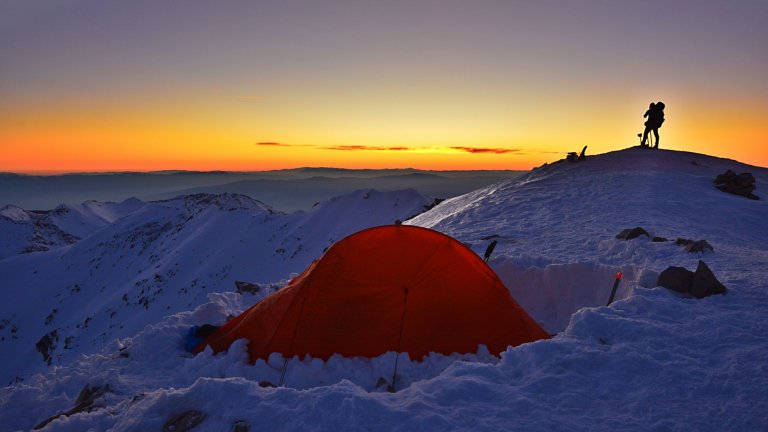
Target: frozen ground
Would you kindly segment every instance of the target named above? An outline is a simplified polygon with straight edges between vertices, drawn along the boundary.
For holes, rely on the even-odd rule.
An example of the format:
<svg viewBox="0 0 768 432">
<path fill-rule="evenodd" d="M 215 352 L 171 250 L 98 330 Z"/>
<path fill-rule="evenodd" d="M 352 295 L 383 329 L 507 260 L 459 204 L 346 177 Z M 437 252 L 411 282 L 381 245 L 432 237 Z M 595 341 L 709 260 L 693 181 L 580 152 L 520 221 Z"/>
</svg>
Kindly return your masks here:
<svg viewBox="0 0 768 432">
<path fill-rule="evenodd" d="M 445 202 L 409 222 L 451 234 L 481 253 L 493 238 L 500 242 L 490 262 L 518 301 L 556 337 L 508 349 L 499 360 L 486 354 L 430 356 L 423 364 L 400 359 L 394 394 L 377 385 L 379 378 L 392 379 L 394 356 L 391 352 L 375 359 L 291 360 L 283 388 L 264 387 L 281 372 L 281 358 L 249 366 L 242 342 L 218 357 L 206 352 L 194 357 L 182 350 L 182 338 L 189 325 L 221 321 L 254 303 L 263 294 L 209 293 L 209 301 L 190 311 L 171 314 L 132 336 L 112 341 L 99 353 L 83 356 L 0 390 L 0 419 L 7 430 L 28 429 L 55 414 L 71 409 L 84 385 L 107 389 L 86 412 L 55 418 L 44 429 L 54 431 L 111 430 L 160 430 L 172 416 L 195 409 L 206 417 L 194 431 L 229 431 L 238 420 L 248 422 L 253 430 L 550 430 L 749 431 L 768 430 L 768 270 L 768 172 L 764 169 L 698 154 L 632 148 L 589 158 L 585 163 L 552 163 L 517 179 L 494 185 Z M 692 269 L 703 259 L 730 291 L 697 301 L 655 286 L 658 273 L 670 265 Z M 758 202 L 714 189 L 712 179 L 727 168 L 756 175 Z M 614 239 L 622 229 L 640 226 L 657 236 L 708 240 L 715 252 L 690 253 L 671 242 L 655 243 L 644 237 L 628 241 Z M 617 271 L 625 272 L 617 302 L 604 307 Z"/>
</svg>

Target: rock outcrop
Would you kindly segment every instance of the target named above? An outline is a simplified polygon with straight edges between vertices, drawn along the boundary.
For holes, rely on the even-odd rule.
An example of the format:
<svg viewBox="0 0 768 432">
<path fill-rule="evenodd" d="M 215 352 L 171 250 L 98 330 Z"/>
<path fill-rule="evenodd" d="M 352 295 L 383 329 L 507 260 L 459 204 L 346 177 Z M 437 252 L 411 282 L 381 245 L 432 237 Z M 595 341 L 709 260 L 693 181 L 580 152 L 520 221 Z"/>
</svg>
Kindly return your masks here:
<svg viewBox="0 0 768 432">
<path fill-rule="evenodd" d="M 682 267 L 676 267 L 672 266 L 667 268 L 659 275 L 657 284 L 668 289 L 678 292 L 688 294 L 700 299 L 715 294 L 723 294 L 728 290 L 725 286 L 717 280 L 714 274 L 704 262 L 700 260 L 695 272 L 690 271 Z"/>
<path fill-rule="evenodd" d="M 631 229 L 626 229 L 622 231 L 615 237 L 618 239 L 625 240 L 629 240 L 640 236 L 641 235 L 645 235 L 646 237 L 650 237 L 647 231 L 640 227 L 636 227 Z"/>
<path fill-rule="evenodd" d="M 737 174 L 731 170 L 727 170 L 726 172 L 717 176 L 714 181 L 715 187 L 724 192 L 747 197 L 754 200 L 759 200 L 758 196 L 753 194 L 753 192 L 756 188 L 755 183 L 755 177 L 750 173 L 745 173 Z"/>
</svg>

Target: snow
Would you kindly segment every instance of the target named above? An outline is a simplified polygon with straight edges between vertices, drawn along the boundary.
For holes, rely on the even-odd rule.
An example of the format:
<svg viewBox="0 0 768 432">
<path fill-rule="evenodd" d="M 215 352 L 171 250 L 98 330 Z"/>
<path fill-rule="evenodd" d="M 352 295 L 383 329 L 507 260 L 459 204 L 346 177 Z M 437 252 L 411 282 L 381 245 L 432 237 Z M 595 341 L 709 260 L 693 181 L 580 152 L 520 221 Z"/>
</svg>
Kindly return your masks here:
<svg viewBox="0 0 768 432">
<path fill-rule="evenodd" d="M 340 227 L 366 219 L 366 202 L 377 194 L 363 192 L 328 202 L 306 213 L 279 215 L 257 205 L 200 205 L 200 200 L 149 205 L 62 250 L 16 256 L 0 260 L 4 293 L 12 288 L 20 303 L 3 307 L 1 318 L 11 313 L 22 337 L 9 349 L 2 341 L 3 358 L 19 369 L 18 357 L 39 364 L 41 355 L 28 346 L 47 330 L 38 303 L 60 291 L 51 288 L 87 274 L 88 267 L 77 264 L 107 252 L 94 286 L 84 283 L 91 304 L 77 297 L 53 319 L 80 321 L 107 297 L 136 292 L 126 277 L 158 263 L 163 271 L 180 262 L 177 275 L 154 284 L 178 297 L 174 309 L 122 307 L 114 323 L 132 323 L 129 330 L 110 330 L 99 348 L 61 356 L 50 368 L 0 390 L 0 418 L 7 430 L 26 430 L 53 415 L 70 409 L 84 385 L 110 385 L 93 411 L 57 418 L 44 429 L 55 431 L 108 430 L 160 430 L 172 415 L 199 409 L 207 417 L 194 431 L 232 430 L 235 421 L 247 421 L 254 430 L 597 430 L 704 431 L 768 429 L 768 271 L 768 204 L 715 190 L 711 179 L 728 169 L 755 174 L 759 197 L 768 189 L 768 170 L 694 153 L 633 148 L 588 158 L 586 162 L 549 164 L 517 179 L 499 183 L 444 202 L 407 222 L 448 233 L 481 253 L 493 238 L 499 242 L 490 263 L 516 298 L 555 337 L 508 349 L 499 360 L 485 353 L 445 356 L 433 354 L 422 363 L 399 358 L 394 393 L 387 392 L 378 379 L 392 380 L 395 353 L 373 359 L 333 357 L 326 362 L 312 358 L 288 360 L 283 387 L 262 386 L 266 381 L 278 385 L 285 361 L 277 355 L 266 362 L 248 365 L 244 342 L 236 342 L 228 352 L 213 356 L 208 350 L 194 357 L 183 350 L 183 336 L 191 325 L 222 322 L 258 301 L 304 265 L 341 234 Z M 655 286 L 656 275 L 670 265 L 694 269 L 699 259 L 707 262 L 729 293 L 697 300 Z M 226 263 L 254 281 L 275 281 L 254 295 L 229 292 L 233 276 L 204 279 L 209 288 L 188 284 L 189 277 L 215 274 Z M 651 235 L 708 240 L 715 252 L 689 253 L 672 242 L 654 242 L 644 237 L 625 241 L 614 238 L 622 229 L 643 226 Z M 430 200 L 390 196 L 382 206 L 407 214 Z M 615 275 L 624 272 L 616 302 L 605 307 Z M 151 228 L 167 222 L 173 227 L 155 237 Z M 23 284 L 39 287 L 45 293 L 25 294 Z M 22 314 L 37 314 L 30 322 L 21 322 Z M 106 282 L 111 288 L 104 294 L 95 289 Z M 190 289 L 189 296 L 177 293 L 178 286 Z M 243 271 L 255 262 L 259 270 Z M 146 259 L 153 254 L 160 256 L 154 263 Z M 7 324 L 0 335 L 10 336 Z M 5 365 L 6 374 L 19 374 Z M 286 252 L 273 253 L 279 244 Z M 158 301 L 171 301 L 164 293 Z"/>
<path fill-rule="evenodd" d="M 147 204 L 135 198 L 131 198 L 119 203 L 107 202 L 87 201 L 78 205 L 60 205 L 53 210 L 47 215 L 51 221 L 62 230 L 82 238 L 88 236 L 98 229 L 113 223 L 117 220 L 130 214 L 142 208 Z"/>
<path fill-rule="evenodd" d="M 11 205 L 7 205 L 0 210 L 0 216 L 4 217 L 11 221 L 16 222 L 23 222 L 31 219 L 28 213 L 22 209 L 16 206 Z"/>
<path fill-rule="evenodd" d="M 589 262 L 578 262 L 566 264 L 551 264 L 544 267 L 523 266 L 520 261 L 507 257 L 502 257 L 493 261 L 493 267 L 518 302 L 550 334 L 558 333 L 565 329 L 574 313 L 585 307 L 606 304 L 613 283 L 618 272 L 622 272 L 622 280 L 617 291 L 614 301 L 626 298 L 632 294 L 632 286 L 654 287 L 658 274 L 654 272 L 629 266 L 615 267 Z"/>
<path fill-rule="evenodd" d="M 50 211 L 28 211 L 15 206 L 9 205 L 0 210 L 0 230 L 4 235 L 0 243 L 0 258 L 26 253 L 45 251 L 69 245 L 126 216 L 143 207 L 146 204 L 135 198 L 131 198 L 120 203 L 88 201 L 78 205 L 60 205 Z"/>
<path fill-rule="evenodd" d="M 14 296 L 14 302 L 0 303 L 0 352 L 5 361 L 0 364 L 0 382 L 5 383 L 45 370 L 47 361 L 52 365 L 67 364 L 82 354 L 97 352 L 113 339 L 135 335 L 146 326 L 174 313 L 192 309 L 207 301 L 207 292 L 233 291 L 235 281 L 257 282 L 268 292 L 271 283 L 280 281 L 302 271 L 332 243 L 362 229 L 406 218 L 424 210 L 433 200 L 412 190 L 389 192 L 360 190 L 318 205 L 310 211 L 287 215 L 274 212 L 269 206 L 243 195 L 229 194 L 214 195 L 200 194 L 147 203 L 135 202 L 121 206 L 83 204 L 91 209 L 108 207 L 113 215 L 122 211 L 125 215 L 73 244 L 41 252 L 18 255 L 0 260 L 0 281 L 4 292 Z M 44 358 L 36 344 L 48 334 L 50 339 L 49 359 Z M 62 210 L 57 217 L 61 220 L 82 213 Z"/>
</svg>

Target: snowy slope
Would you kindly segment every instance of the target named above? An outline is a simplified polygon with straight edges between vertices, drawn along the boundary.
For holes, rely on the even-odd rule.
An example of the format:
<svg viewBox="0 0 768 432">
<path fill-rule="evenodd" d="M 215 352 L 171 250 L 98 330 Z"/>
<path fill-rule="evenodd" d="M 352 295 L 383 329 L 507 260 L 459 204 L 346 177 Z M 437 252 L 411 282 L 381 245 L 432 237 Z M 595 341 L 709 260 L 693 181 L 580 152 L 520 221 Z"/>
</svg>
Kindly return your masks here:
<svg viewBox="0 0 768 432">
<path fill-rule="evenodd" d="M 0 239 L 0 259 L 9 256 L 20 254 L 44 251 L 68 245 L 76 242 L 80 238 L 63 230 L 49 219 L 46 214 L 27 211 L 15 206 L 8 205 L 0 209 L 0 232 L 4 233 Z"/>
<path fill-rule="evenodd" d="M 411 362 L 401 355 L 396 381 L 398 393 L 386 393 L 376 382 L 393 377 L 394 353 L 371 359 L 290 360 L 283 388 L 262 387 L 259 382 L 277 382 L 284 361 L 278 356 L 249 366 L 243 342 L 234 344 L 227 354 L 190 356 L 180 346 L 189 325 L 223 321 L 267 295 L 213 294 L 194 311 L 171 314 L 129 337 L 113 341 L 99 354 L 80 357 L 68 367 L 54 369 L 0 390 L 0 417 L 10 430 L 27 429 L 55 414 L 71 409 L 85 384 L 107 389 L 88 413 L 63 416 L 51 421 L 44 430 L 160 430 L 172 416 L 197 409 L 206 418 L 194 431 L 232 430 L 237 420 L 249 423 L 253 430 L 457 430 L 596 431 L 635 430 L 666 431 L 768 430 L 768 269 L 768 203 L 726 194 L 714 188 L 711 180 L 728 168 L 757 176 L 757 195 L 768 198 L 768 172 L 764 169 L 698 154 L 634 148 L 588 158 L 587 162 L 554 164 L 541 167 L 518 179 L 500 183 L 445 202 L 408 222 L 444 231 L 482 252 L 492 239 L 500 242 L 490 263 L 523 306 L 556 337 L 508 349 L 499 360 L 484 354 L 457 356 L 431 356 L 423 363 Z M 656 275 L 669 265 L 693 268 L 701 258 L 729 289 L 728 294 L 695 300 L 655 286 Z M 653 235 L 708 240 L 715 252 L 690 253 L 671 242 L 655 243 L 644 237 L 626 241 L 614 238 L 622 229 L 642 226 Z M 625 272 L 617 302 L 604 307 L 615 273 Z M 37 269 L 31 255 L 9 259 L 29 272 Z M 264 256 L 267 266 L 281 262 Z"/>
<path fill-rule="evenodd" d="M 765 200 L 755 201 L 721 192 L 713 186 L 713 178 L 730 168 L 738 173 L 751 172 L 757 177 L 757 194 L 768 198 L 767 170 L 732 161 L 693 153 L 633 148 L 591 158 L 585 163 L 561 163 L 543 166 L 516 180 L 498 184 L 443 202 L 436 208 L 407 222 L 441 231 L 472 245 L 480 254 L 492 238 L 498 241 L 492 264 L 520 303 L 552 332 L 560 331 L 569 323 L 571 314 L 583 306 L 594 306 L 606 301 L 605 289 L 609 288 L 616 272 L 623 270 L 625 281 L 655 286 L 656 273 L 671 265 L 694 269 L 701 258 L 719 275 L 734 277 L 745 270 L 743 265 L 723 265 L 721 261 L 768 262 L 768 227 Z M 671 242 L 617 241 L 614 237 L 624 228 L 644 227 L 652 236 L 669 238 L 705 239 L 716 248 L 714 254 L 690 254 Z M 628 282 L 619 293 L 619 299 L 628 295 Z"/>
<path fill-rule="evenodd" d="M 79 240 L 92 234 L 97 230 L 137 210 L 146 204 L 141 201 L 133 198 L 119 203 L 88 201 L 78 205 L 60 205 L 50 211 L 28 211 L 12 205 L 8 205 L 0 209 L 0 230 L 3 234 L 0 244 L 0 259 L 18 254 L 45 251 L 72 244 Z"/>
<path fill-rule="evenodd" d="M 167 315 L 192 308 L 206 301 L 208 292 L 235 290 L 235 281 L 260 282 L 277 282 L 303 270 L 333 242 L 369 226 L 389 224 L 425 210 L 432 200 L 412 190 L 379 193 L 373 190 L 361 190 L 318 205 L 311 211 L 288 215 L 277 213 L 262 203 L 242 195 L 189 195 L 170 200 L 143 203 L 138 200 L 124 204 L 120 209 L 109 209 L 97 203 L 85 203 L 91 214 L 112 223 L 70 246 L 41 253 L 20 255 L 0 260 L 0 287 L 15 300 L 0 306 L 0 351 L 4 360 L 0 365 L 0 379 L 5 383 L 45 369 L 46 364 L 66 364 L 81 354 L 94 352 L 116 338 L 133 335 Z M 61 220 L 76 212 L 76 208 L 58 215 Z M 131 211 L 120 219 L 120 210 Z"/>
<path fill-rule="evenodd" d="M 142 207 L 147 204 L 135 198 L 130 198 L 118 203 L 109 202 L 87 201 L 78 205 L 59 205 L 53 210 L 47 213 L 46 217 L 54 224 L 64 231 L 68 232 L 78 237 L 83 238 L 88 236 L 98 229 L 108 225 L 142 208 Z"/>
</svg>

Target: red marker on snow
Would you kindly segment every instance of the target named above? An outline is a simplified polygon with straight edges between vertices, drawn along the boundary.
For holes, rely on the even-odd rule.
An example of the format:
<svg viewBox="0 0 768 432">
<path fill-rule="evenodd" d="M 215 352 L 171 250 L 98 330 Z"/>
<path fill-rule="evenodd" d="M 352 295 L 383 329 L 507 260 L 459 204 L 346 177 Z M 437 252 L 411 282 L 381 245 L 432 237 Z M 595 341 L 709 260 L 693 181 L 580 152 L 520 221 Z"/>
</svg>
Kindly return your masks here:
<svg viewBox="0 0 768 432">
<path fill-rule="evenodd" d="M 611 304 L 613 302 L 617 289 L 622 277 L 622 272 L 618 272 L 615 279 L 610 296 L 609 300 L 608 301 L 607 306 Z"/>
</svg>

